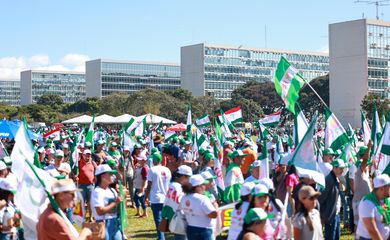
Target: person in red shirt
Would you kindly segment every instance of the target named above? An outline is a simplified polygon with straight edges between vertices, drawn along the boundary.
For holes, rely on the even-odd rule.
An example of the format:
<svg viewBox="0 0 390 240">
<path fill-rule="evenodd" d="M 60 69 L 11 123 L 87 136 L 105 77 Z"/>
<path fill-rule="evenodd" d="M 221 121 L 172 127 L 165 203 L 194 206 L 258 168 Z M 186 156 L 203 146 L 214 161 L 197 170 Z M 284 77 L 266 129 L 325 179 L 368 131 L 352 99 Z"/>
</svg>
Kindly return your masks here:
<svg viewBox="0 0 390 240">
<path fill-rule="evenodd" d="M 77 238 L 70 227 L 65 221 L 65 219 L 58 214 L 53 208 L 53 207 L 50 203 L 45 210 L 40 216 L 37 226 L 37 235 L 38 239 L 43 240 L 78 240 L 91 239 L 92 235 L 92 231 L 87 228 L 83 228 Z M 73 180 L 69 179 L 61 179 L 54 183 L 52 187 L 52 193 L 54 198 L 57 203 L 60 210 L 65 211 L 66 209 L 75 207 L 74 201 L 75 193 L 77 190 Z"/>
<path fill-rule="evenodd" d="M 89 203 L 91 195 L 91 193 L 94 189 L 95 177 L 94 173 L 97 166 L 95 162 L 93 161 L 92 160 L 92 155 L 91 150 L 87 149 L 83 152 L 82 158 L 79 162 L 79 171 L 78 178 L 79 188 L 83 190 L 81 193 L 82 193 L 84 200 L 87 205 L 87 208 L 91 214 Z"/>
</svg>

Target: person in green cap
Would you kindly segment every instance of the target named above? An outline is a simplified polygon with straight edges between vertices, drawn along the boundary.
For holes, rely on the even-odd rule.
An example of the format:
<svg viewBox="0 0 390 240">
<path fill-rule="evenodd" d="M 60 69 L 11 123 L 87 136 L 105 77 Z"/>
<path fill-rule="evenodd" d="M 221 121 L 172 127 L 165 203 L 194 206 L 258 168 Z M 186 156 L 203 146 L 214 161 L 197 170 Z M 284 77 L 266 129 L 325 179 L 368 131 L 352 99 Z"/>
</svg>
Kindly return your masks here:
<svg viewBox="0 0 390 240">
<path fill-rule="evenodd" d="M 319 166 L 324 175 L 326 176 L 331 172 L 333 168 L 331 164 L 332 162 L 335 158 L 336 154 L 333 150 L 332 148 L 325 148 L 323 152 L 322 162 L 319 162 Z"/>
<path fill-rule="evenodd" d="M 232 158 L 233 162 L 229 165 L 224 181 L 225 184 L 224 199 L 225 202 L 230 203 L 237 201 L 240 199 L 240 190 L 241 186 L 244 182 L 244 178 L 241 170 L 241 166 L 243 162 L 246 155 L 240 150 L 235 150 L 232 154 Z"/>
<path fill-rule="evenodd" d="M 368 194 L 372 191 L 372 187 L 370 177 L 370 167 L 369 163 L 370 153 L 372 145 L 372 140 L 370 140 L 366 148 L 365 146 L 360 148 L 357 154 L 357 161 L 353 167 L 351 167 L 350 176 L 350 182 L 351 190 L 353 194 L 352 202 L 352 206 L 353 210 L 355 227 L 357 226 L 359 218 L 359 204 L 363 197 Z"/>
<path fill-rule="evenodd" d="M 160 152 L 157 152 L 153 154 L 152 153 L 151 158 L 153 161 L 154 166 L 150 168 L 147 178 L 148 184 L 145 195 L 146 202 L 150 202 L 151 207 L 154 219 L 158 237 L 159 240 L 165 239 L 164 233 L 159 230 L 158 228 L 162 219 L 162 211 L 164 202 L 166 198 L 166 195 L 168 191 L 169 183 L 172 177 L 171 172 L 168 168 L 161 165 L 162 160 L 162 156 Z"/>
<path fill-rule="evenodd" d="M 262 239 L 261 236 L 263 236 L 265 232 L 267 219 L 271 218 L 274 216 L 268 214 L 261 208 L 251 208 L 247 213 L 244 218 L 244 223 L 242 232 L 241 232 L 237 238 L 238 239 Z"/>
</svg>

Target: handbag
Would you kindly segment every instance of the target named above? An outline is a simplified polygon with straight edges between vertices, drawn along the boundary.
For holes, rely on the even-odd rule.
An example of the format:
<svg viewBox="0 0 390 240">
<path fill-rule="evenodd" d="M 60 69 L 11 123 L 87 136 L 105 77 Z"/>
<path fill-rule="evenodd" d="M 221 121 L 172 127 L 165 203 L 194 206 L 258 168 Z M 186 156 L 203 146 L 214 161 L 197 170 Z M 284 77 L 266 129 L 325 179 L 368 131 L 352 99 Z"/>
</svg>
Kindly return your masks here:
<svg viewBox="0 0 390 240">
<path fill-rule="evenodd" d="M 92 233 L 92 239 L 103 240 L 105 240 L 106 231 L 105 227 L 105 223 L 104 221 L 102 222 L 84 222 L 82 226 L 86 228 L 87 228 L 91 229 Z"/>
<path fill-rule="evenodd" d="M 165 232 L 169 232 L 169 228 L 168 219 L 164 218 L 163 218 L 160 223 L 158 229 L 160 230 L 158 231 Z"/>
<path fill-rule="evenodd" d="M 169 228 L 170 232 L 177 234 L 184 235 L 186 235 L 187 222 L 184 215 L 181 210 L 177 209 L 174 215 L 169 224 Z"/>
</svg>

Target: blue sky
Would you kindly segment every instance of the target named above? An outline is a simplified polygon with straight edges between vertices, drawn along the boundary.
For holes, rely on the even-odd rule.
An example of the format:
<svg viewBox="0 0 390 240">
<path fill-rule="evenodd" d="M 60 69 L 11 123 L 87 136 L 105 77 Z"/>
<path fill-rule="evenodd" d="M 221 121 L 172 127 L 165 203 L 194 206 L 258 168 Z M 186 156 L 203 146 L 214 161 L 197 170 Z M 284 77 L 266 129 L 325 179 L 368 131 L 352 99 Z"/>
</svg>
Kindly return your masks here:
<svg viewBox="0 0 390 240">
<path fill-rule="evenodd" d="M 31 68 L 82 70 L 84 60 L 102 58 L 132 60 L 180 62 L 180 47 L 201 42 L 240 45 L 255 47 L 265 47 L 265 25 L 267 29 L 267 47 L 280 49 L 318 51 L 326 51 L 328 43 L 328 24 L 338 22 L 362 18 L 362 14 L 368 18 L 375 18 L 375 6 L 362 3 L 357 4 L 352 0 L 298 0 L 294 1 L 270 0 L 237 1 L 223 0 L 199 0 L 195 1 L 175 0 L 156 1 L 148 0 L 113 0 L 109 1 L 91 0 L 65 0 L 61 1 L 45 0 L 21 0 L 17 1 L 0 1 L 0 79 L 12 79 L 17 77 L 20 70 Z M 390 6 L 385 6 L 380 9 L 380 17 L 390 21 Z"/>
</svg>

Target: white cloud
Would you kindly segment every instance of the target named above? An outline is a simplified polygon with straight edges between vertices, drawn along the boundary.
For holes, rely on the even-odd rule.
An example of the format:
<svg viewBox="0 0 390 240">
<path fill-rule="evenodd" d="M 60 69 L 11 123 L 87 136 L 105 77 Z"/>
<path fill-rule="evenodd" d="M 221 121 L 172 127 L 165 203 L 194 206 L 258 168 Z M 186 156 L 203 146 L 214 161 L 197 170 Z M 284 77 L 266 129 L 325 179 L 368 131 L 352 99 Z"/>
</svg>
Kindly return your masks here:
<svg viewBox="0 0 390 240">
<path fill-rule="evenodd" d="M 323 46 L 319 49 L 320 52 L 329 54 L 329 46 L 327 45 Z"/>
<path fill-rule="evenodd" d="M 85 72 L 85 61 L 89 61 L 89 57 L 87 55 L 77 54 L 67 54 L 60 59 L 59 63 L 52 63 L 49 56 L 45 54 L 39 54 L 29 57 L 22 56 L 18 57 L 6 57 L 0 58 L 0 79 L 5 80 L 15 80 L 20 79 L 20 72 L 26 70 L 31 70 L 29 69 L 38 70 L 63 71 L 72 71 Z"/>
<path fill-rule="evenodd" d="M 62 63 L 65 65 L 75 66 L 79 66 L 83 65 L 84 66 L 86 61 L 90 60 L 90 59 L 87 55 L 79 54 L 67 54 L 61 59 L 61 63 Z"/>
</svg>

